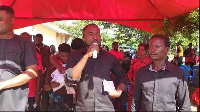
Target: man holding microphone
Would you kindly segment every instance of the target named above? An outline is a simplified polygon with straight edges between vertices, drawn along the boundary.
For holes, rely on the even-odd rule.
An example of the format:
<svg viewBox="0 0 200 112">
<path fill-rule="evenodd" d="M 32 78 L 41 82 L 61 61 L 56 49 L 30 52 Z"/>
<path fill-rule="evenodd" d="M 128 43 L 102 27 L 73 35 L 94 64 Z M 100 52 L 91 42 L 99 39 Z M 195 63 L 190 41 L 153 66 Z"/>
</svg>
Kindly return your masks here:
<svg viewBox="0 0 200 112">
<path fill-rule="evenodd" d="M 127 82 L 128 82 L 126 77 L 117 58 L 113 55 L 108 52 L 101 50 L 99 46 L 100 46 L 101 40 L 100 30 L 98 26 L 94 24 L 90 24 L 86 26 L 85 26 L 83 30 L 83 39 L 86 45 L 86 48 L 71 54 L 68 60 L 68 68 L 65 72 L 66 74 L 65 76 L 66 82 L 71 81 L 77 81 L 77 94 L 76 111 L 115 111 L 112 102 L 112 98 L 116 98 L 120 96 L 122 92 L 122 91 L 126 89 Z M 111 71 L 116 77 L 119 82 L 119 83 L 115 90 L 115 88 L 113 88 L 113 83 L 112 78 L 110 74 Z M 53 61 L 53 64 L 59 68 L 60 65 L 56 62 L 58 61 Z M 93 56 L 97 51 L 97 57 Z"/>
</svg>

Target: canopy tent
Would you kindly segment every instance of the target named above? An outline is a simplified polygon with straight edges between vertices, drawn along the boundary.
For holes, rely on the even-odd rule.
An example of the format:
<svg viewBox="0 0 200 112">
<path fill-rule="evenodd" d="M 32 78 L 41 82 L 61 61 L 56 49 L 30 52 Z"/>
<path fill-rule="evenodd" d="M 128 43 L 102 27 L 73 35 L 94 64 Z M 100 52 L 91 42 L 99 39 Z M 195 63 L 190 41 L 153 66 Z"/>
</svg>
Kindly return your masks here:
<svg viewBox="0 0 200 112">
<path fill-rule="evenodd" d="M 125 25 L 143 30 L 151 32 L 157 27 L 163 25 L 163 18 L 173 19 L 179 16 L 187 13 L 199 7 L 199 0 L 0 0 L 0 5 L 5 5 L 12 6 L 15 11 L 15 18 L 16 16 L 15 25 L 15 29 L 41 23 L 54 21 L 61 20 L 99 20 L 117 23 Z"/>
</svg>

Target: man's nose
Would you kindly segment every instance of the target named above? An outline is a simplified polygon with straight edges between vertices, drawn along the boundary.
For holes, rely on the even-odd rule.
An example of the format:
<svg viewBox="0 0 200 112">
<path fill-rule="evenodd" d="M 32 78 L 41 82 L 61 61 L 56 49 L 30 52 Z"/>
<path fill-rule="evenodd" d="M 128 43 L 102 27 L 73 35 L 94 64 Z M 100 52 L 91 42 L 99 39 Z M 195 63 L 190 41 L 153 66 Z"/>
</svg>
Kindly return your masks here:
<svg viewBox="0 0 200 112">
<path fill-rule="evenodd" d="M 97 35 L 93 35 L 92 38 L 97 40 L 98 38 L 98 36 Z"/>
<path fill-rule="evenodd" d="M 149 50 L 151 51 L 155 51 L 155 47 L 151 47 Z"/>
</svg>

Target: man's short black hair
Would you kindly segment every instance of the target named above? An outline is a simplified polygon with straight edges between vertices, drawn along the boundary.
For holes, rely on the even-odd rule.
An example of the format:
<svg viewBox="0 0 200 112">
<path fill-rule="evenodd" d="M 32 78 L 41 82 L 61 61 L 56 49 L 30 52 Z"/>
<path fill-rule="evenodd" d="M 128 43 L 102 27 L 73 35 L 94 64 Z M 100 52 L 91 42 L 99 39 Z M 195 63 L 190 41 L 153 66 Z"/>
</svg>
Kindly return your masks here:
<svg viewBox="0 0 200 112">
<path fill-rule="evenodd" d="M 55 47 L 55 45 L 50 45 L 50 47 Z"/>
<path fill-rule="evenodd" d="M 166 47 L 170 47 L 170 42 L 169 37 L 166 36 L 161 34 L 156 34 L 158 35 L 153 35 L 151 39 L 156 38 L 158 38 L 164 40 L 164 43 Z"/>
<path fill-rule="evenodd" d="M 0 10 L 2 11 L 6 11 L 9 15 L 10 14 L 14 16 L 14 11 L 12 7 L 3 5 L 1 7 L 0 5 Z"/>
<path fill-rule="evenodd" d="M 82 39 L 78 38 L 76 38 L 72 41 L 71 46 L 71 48 L 74 50 L 79 50 L 83 48 L 85 48 L 85 43 Z"/>
<path fill-rule="evenodd" d="M 63 52 L 70 53 L 71 51 L 70 50 L 71 48 L 69 44 L 63 43 L 61 44 L 60 44 L 58 48 L 59 52 Z"/>
<path fill-rule="evenodd" d="M 89 24 L 84 27 L 82 31 L 83 36 L 84 38 L 84 33 L 87 28 L 87 27 L 92 26 L 97 26 L 98 28 L 98 25 L 97 25 L 93 23 L 94 24 Z"/>
<path fill-rule="evenodd" d="M 115 41 L 115 42 L 112 43 L 112 48 L 115 44 L 119 44 L 119 43 Z"/>
<path fill-rule="evenodd" d="M 34 37 L 38 38 L 42 38 L 43 40 L 43 35 L 41 34 L 36 34 L 36 36 Z"/>
</svg>

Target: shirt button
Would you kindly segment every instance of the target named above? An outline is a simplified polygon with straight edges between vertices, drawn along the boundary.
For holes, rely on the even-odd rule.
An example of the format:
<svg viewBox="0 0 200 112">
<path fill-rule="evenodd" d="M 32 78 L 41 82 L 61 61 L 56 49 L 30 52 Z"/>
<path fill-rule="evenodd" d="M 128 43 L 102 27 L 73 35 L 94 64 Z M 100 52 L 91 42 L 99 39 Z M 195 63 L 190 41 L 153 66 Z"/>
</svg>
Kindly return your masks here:
<svg viewBox="0 0 200 112">
<path fill-rule="evenodd" d="M 93 68 L 96 69 L 98 68 Z"/>
</svg>

